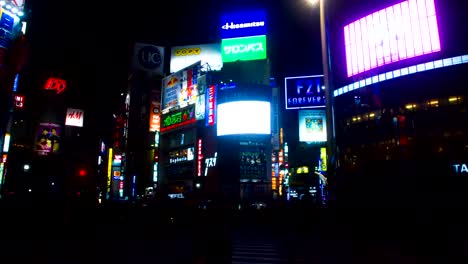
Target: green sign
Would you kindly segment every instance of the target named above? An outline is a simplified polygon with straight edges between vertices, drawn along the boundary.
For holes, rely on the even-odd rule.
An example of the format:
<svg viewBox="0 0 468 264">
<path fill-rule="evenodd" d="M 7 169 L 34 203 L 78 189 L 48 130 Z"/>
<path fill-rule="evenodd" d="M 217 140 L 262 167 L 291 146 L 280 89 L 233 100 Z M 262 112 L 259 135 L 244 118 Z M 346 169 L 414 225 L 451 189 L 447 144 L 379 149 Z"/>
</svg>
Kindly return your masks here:
<svg viewBox="0 0 468 264">
<path fill-rule="evenodd" d="M 196 120 L 194 110 L 196 109 L 192 106 L 191 106 L 179 111 L 167 114 L 168 115 L 163 115 L 162 120 L 161 128 L 161 132 L 164 132 L 168 130 L 174 129 L 182 126 L 190 124 L 195 122 Z"/>
<path fill-rule="evenodd" d="M 237 38 L 223 39 L 221 43 L 222 59 L 223 62 L 231 62 L 240 60 L 243 61 L 255 60 L 266 59 L 266 35 L 257 36 Z"/>
</svg>

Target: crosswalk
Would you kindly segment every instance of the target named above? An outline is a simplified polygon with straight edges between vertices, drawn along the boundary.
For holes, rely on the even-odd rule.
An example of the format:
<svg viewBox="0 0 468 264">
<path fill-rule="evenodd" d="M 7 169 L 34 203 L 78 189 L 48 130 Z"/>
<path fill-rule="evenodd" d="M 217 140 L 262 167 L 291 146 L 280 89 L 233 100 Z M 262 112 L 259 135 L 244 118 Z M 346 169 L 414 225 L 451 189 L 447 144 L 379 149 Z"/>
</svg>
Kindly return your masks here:
<svg viewBox="0 0 468 264">
<path fill-rule="evenodd" d="M 276 244 L 270 241 L 233 241 L 232 246 L 232 260 L 232 264 L 250 264 L 254 263 L 261 264 L 267 264 L 288 263 L 287 257 L 282 254 Z"/>
</svg>

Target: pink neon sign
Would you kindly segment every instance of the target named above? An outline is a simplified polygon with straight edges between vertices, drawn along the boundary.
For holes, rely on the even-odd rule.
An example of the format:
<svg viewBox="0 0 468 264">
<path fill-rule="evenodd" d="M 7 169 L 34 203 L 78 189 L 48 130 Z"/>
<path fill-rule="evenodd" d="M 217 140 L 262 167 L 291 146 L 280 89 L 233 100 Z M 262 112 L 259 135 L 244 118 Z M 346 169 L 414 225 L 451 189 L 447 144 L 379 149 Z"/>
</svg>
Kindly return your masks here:
<svg viewBox="0 0 468 264">
<path fill-rule="evenodd" d="M 441 50 L 434 0 L 408 0 L 373 13 L 354 22 L 344 27 L 344 34 L 348 77 L 391 63 L 430 53 L 436 52 Z"/>
</svg>

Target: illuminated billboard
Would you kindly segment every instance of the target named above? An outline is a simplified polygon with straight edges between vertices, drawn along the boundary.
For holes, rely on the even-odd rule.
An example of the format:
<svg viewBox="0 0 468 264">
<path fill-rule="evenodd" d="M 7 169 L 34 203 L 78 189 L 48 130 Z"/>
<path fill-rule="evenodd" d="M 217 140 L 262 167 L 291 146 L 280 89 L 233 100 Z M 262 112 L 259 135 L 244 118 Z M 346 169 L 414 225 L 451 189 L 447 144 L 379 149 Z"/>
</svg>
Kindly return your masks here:
<svg viewBox="0 0 468 264">
<path fill-rule="evenodd" d="M 150 97 L 149 99 L 150 103 L 149 116 L 149 131 L 152 132 L 160 131 L 160 121 L 161 117 L 160 100 L 160 91 L 154 90 L 153 89 L 150 93 Z"/>
<path fill-rule="evenodd" d="M 348 77 L 388 64 L 435 52 L 440 51 L 441 47 L 434 0 L 409 0 L 391 6 L 373 13 L 367 16 L 355 21 L 344 27 L 344 40 L 346 56 L 347 74 Z"/>
<path fill-rule="evenodd" d="M 249 11 L 225 14 L 221 17 L 221 25 L 220 30 L 222 39 L 242 37 L 249 36 L 266 35 L 266 12 L 262 10 L 253 10 Z"/>
<path fill-rule="evenodd" d="M 170 67 L 170 73 L 176 72 L 197 62 L 200 61 L 202 65 L 208 64 L 210 70 L 218 71 L 221 70 L 223 65 L 221 53 L 221 47 L 219 43 L 215 43 L 211 44 L 205 44 L 185 46 L 176 46 L 171 48 Z"/>
<path fill-rule="evenodd" d="M 285 109 L 297 109 L 325 107 L 325 89 L 323 75 L 314 75 L 312 76 L 286 77 L 285 80 Z"/>
<path fill-rule="evenodd" d="M 70 126 L 83 127 L 84 111 L 80 109 L 67 108 L 66 118 L 65 125 L 68 126 Z"/>
<path fill-rule="evenodd" d="M 35 149 L 39 155 L 46 155 L 50 153 L 57 153 L 60 151 L 61 137 L 61 126 L 57 124 L 51 123 L 40 123 L 38 128 Z"/>
<path fill-rule="evenodd" d="M 326 116 L 325 109 L 322 110 L 299 110 L 299 141 L 302 142 L 314 143 L 315 142 L 327 142 L 326 123 Z"/>
<path fill-rule="evenodd" d="M 199 95 L 198 80 L 200 68 L 200 62 L 199 62 L 172 74 L 162 79 L 163 99 L 163 110 L 170 109 L 176 107 L 184 107 L 191 104 L 195 104 Z"/>
<path fill-rule="evenodd" d="M 162 76 L 164 73 L 164 47 L 157 46 L 149 44 L 135 43 L 134 47 L 133 62 L 133 70 L 139 70 L 147 72 L 153 74 Z"/>
<path fill-rule="evenodd" d="M 260 101 L 237 101 L 235 102 L 231 102 L 219 104 L 217 108 L 217 136 L 229 135 L 252 134 L 271 134 L 271 109 L 270 102 Z"/>
<path fill-rule="evenodd" d="M 161 132 L 165 132 L 171 130 L 191 124 L 196 122 L 195 109 L 194 105 L 191 106 L 177 111 L 176 111 L 168 113 L 168 114 L 162 116 L 161 128 Z"/>
<path fill-rule="evenodd" d="M 223 39 L 221 44 L 222 60 L 224 62 L 245 61 L 266 59 L 267 55 L 266 38 L 265 34 L 260 36 L 247 37 L 227 39 Z"/>
</svg>

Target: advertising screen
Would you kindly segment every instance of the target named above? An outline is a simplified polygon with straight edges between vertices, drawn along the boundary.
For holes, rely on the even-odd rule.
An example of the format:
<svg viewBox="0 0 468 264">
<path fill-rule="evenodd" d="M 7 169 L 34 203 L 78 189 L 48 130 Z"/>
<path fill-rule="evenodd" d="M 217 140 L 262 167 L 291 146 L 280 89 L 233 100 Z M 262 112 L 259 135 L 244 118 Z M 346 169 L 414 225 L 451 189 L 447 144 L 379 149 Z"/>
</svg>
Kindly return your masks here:
<svg viewBox="0 0 468 264">
<path fill-rule="evenodd" d="M 170 73 L 176 72 L 193 64 L 200 61 L 202 65 L 208 64 L 210 70 L 217 71 L 221 70 L 223 65 L 221 53 L 221 47 L 219 43 L 214 43 L 212 44 L 205 44 L 185 46 L 176 46 L 171 48 L 170 69 Z"/>
<path fill-rule="evenodd" d="M 51 123 L 40 123 L 38 127 L 36 141 L 35 149 L 39 155 L 46 155 L 50 153 L 57 153 L 60 151 L 61 137 L 61 126 L 57 124 Z"/>
<path fill-rule="evenodd" d="M 217 108 L 217 136 L 247 134 L 271 134 L 271 109 L 270 102 L 258 101 L 238 101 L 234 102 L 219 104 Z"/>
<path fill-rule="evenodd" d="M 379 67 L 383 65 L 439 51 L 441 50 L 441 46 L 439 38 L 439 33 L 434 0 L 412 0 L 399 3 L 380 10 L 355 21 L 344 27 L 344 43 L 346 52 L 347 74 L 348 77 Z"/>
<path fill-rule="evenodd" d="M 0 7 L 0 48 L 7 49 L 9 48 L 14 32 L 14 27 L 18 24 L 19 20 L 19 18 L 11 13 L 3 7 Z"/>
<path fill-rule="evenodd" d="M 313 108 L 321 107 L 325 107 L 325 89 L 323 75 L 316 75 L 312 76 L 286 77 L 285 80 L 285 108 L 288 109 Z"/>
<path fill-rule="evenodd" d="M 266 35 L 258 36 L 237 38 L 227 39 L 223 39 L 221 45 L 222 58 L 223 62 L 245 61 L 266 59 L 267 56 L 266 37 Z"/>
<path fill-rule="evenodd" d="M 163 110 L 170 109 L 176 107 L 184 107 L 188 105 L 196 103 L 199 92 L 197 83 L 199 75 L 200 63 L 199 62 L 172 74 L 166 77 L 162 80 L 163 98 Z"/>
<path fill-rule="evenodd" d="M 326 115 L 325 110 L 299 110 L 299 142 L 306 142 L 310 143 L 317 142 L 327 142 L 326 123 Z"/>
<path fill-rule="evenodd" d="M 262 10 L 248 11 L 234 13 L 224 14 L 221 18 L 221 25 L 220 30 L 222 39 L 242 37 L 249 36 L 266 35 L 266 12 Z"/>
</svg>

